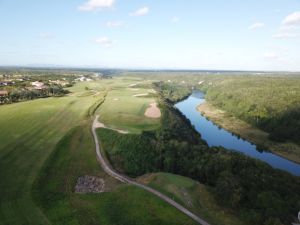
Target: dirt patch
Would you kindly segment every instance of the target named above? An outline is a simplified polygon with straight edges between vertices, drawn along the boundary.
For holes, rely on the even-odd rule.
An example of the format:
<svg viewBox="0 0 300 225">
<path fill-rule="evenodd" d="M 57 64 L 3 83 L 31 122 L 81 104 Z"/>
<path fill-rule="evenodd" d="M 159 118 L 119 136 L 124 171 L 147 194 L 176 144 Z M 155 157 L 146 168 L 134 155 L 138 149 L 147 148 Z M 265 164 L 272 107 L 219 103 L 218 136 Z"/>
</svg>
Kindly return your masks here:
<svg viewBox="0 0 300 225">
<path fill-rule="evenodd" d="M 157 103 L 150 103 L 150 105 L 146 110 L 144 115 L 149 118 L 160 118 L 161 116 L 161 112 L 159 108 L 157 107 Z"/>
<path fill-rule="evenodd" d="M 75 193 L 99 193 L 104 192 L 105 187 L 105 183 L 103 179 L 98 177 L 86 175 L 85 176 L 79 177 L 76 184 L 75 189 Z"/>
</svg>

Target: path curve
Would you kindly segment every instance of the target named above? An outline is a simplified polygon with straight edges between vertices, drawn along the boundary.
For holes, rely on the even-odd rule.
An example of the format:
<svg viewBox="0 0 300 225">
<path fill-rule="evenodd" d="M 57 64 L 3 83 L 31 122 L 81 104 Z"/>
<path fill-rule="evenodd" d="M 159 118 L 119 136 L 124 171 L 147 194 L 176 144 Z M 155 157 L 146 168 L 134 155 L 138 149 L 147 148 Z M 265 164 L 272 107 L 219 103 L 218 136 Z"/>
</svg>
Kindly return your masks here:
<svg viewBox="0 0 300 225">
<path fill-rule="evenodd" d="M 168 203 L 182 212 L 197 222 L 203 225 L 210 225 L 209 223 L 197 216 L 170 198 L 156 190 L 145 185 L 138 183 L 135 181 L 124 175 L 117 173 L 110 165 L 105 158 L 101 153 L 100 148 L 98 137 L 96 133 L 96 129 L 100 127 L 96 126 L 98 125 L 98 120 L 99 116 L 96 116 L 96 117 L 93 122 L 92 127 L 92 132 L 96 148 L 97 158 L 100 164 L 106 173 L 118 180 L 124 183 L 127 183 L 141 188 L 157 196 Z"/>
</svg>

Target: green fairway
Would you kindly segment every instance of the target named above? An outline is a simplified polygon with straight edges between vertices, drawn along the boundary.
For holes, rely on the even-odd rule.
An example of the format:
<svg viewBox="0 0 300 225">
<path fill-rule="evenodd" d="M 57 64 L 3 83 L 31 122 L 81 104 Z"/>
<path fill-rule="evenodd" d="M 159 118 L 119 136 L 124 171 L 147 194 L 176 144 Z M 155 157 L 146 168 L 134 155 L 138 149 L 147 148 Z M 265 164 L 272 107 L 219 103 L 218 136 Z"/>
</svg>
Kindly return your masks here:
<svg viewBox="0 0 300 225">
<path fill-rule="evenodd" d="M 146 109 L 148 108 L 149 104 L 156 101 L 154 91 L 148 81 L 144 81 L 140 78 L 120 77 L 122 78 L 114 78 L 115 82 L 110 81 L 106 81 L 105 85 L 110 91 L 106 97 L 106 101 L 101 106 L 97 112 L 100 116 L 100 120 L 105 124 L 113 128 L 126 130 L 135 133 L 139 133 L 143 130 L 152 130 L 158 128 L 160 120 L 158 119 L 147 118 L 144 114 Z"/>
<path fill-rule="evenodd" d="M 59 140 L 73 127 L 81 123 L 85 117 L 89 107 L 100 98 L 98 97 L 80 98 L 71 97 L 52 98 L 42 99 L 15 104 L 2 106 L 0 112 L 0 122 L 1 126 L 0 133 L 0 175 L 1 179 L 0 186 L 1 193 L 0 200 L 1 204 L 0 213 L 0 224 L 47 224 L 47 220 L 33 202 L 30 195 L 31 186 L 43 164 Z"/>
</svg>

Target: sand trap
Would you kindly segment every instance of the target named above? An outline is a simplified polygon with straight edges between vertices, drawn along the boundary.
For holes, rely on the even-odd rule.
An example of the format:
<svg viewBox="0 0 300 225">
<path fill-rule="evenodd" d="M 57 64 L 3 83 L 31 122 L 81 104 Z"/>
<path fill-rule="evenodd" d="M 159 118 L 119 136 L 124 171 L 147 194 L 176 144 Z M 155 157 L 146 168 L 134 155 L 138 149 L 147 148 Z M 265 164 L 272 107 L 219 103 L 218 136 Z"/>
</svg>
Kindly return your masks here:
<svg viewBox="0 0 300 225">
<path fill-rule="evenodd" d="M 133 87 L 139 84 L 137 83 L 132 83 L 134 84 L 130 84 L 129 87 Z"/>
<path fill-rule="evenodd" d="M 115 101 L 116 101 L 120 100 L 117 98 L 112 99 Z"/>
<path fill-rule="evenodd" d="M 132 96 L 134 97 L 139 97 L 146 96 L 150 93 L 140 93 L 142 94 L 136 94 Z"/>
<path fill-rule="evenodd" d="M 129 90 L 134 91 L 138 91 L 140 89 L 136 88 L 129 88 Z"/>
<path fill-rule="evenodd" d="M 160 118 L 161 116 L 161 112 L 159 108 L 157 107 L 157 103 L 151 103 L 149 107 L 150 108 L 147 108 L 144 115 L 147 117 L 152 118 Z"/>
</svg>

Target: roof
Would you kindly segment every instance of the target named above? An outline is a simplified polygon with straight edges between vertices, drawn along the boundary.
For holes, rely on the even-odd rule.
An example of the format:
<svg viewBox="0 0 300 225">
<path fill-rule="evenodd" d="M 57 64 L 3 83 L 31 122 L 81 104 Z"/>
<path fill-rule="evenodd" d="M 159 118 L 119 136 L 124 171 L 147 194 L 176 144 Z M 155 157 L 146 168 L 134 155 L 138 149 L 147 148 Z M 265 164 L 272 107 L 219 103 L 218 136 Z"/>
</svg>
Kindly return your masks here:
<svg viewBox="0 0 300 225">
<path fill-rule="evenodd" d="M 40 87 L 44 85 L 44 83 L 43 82 L 35 81 L 36 82 L 31 82 L 32 86 Z"/>
</svg>

